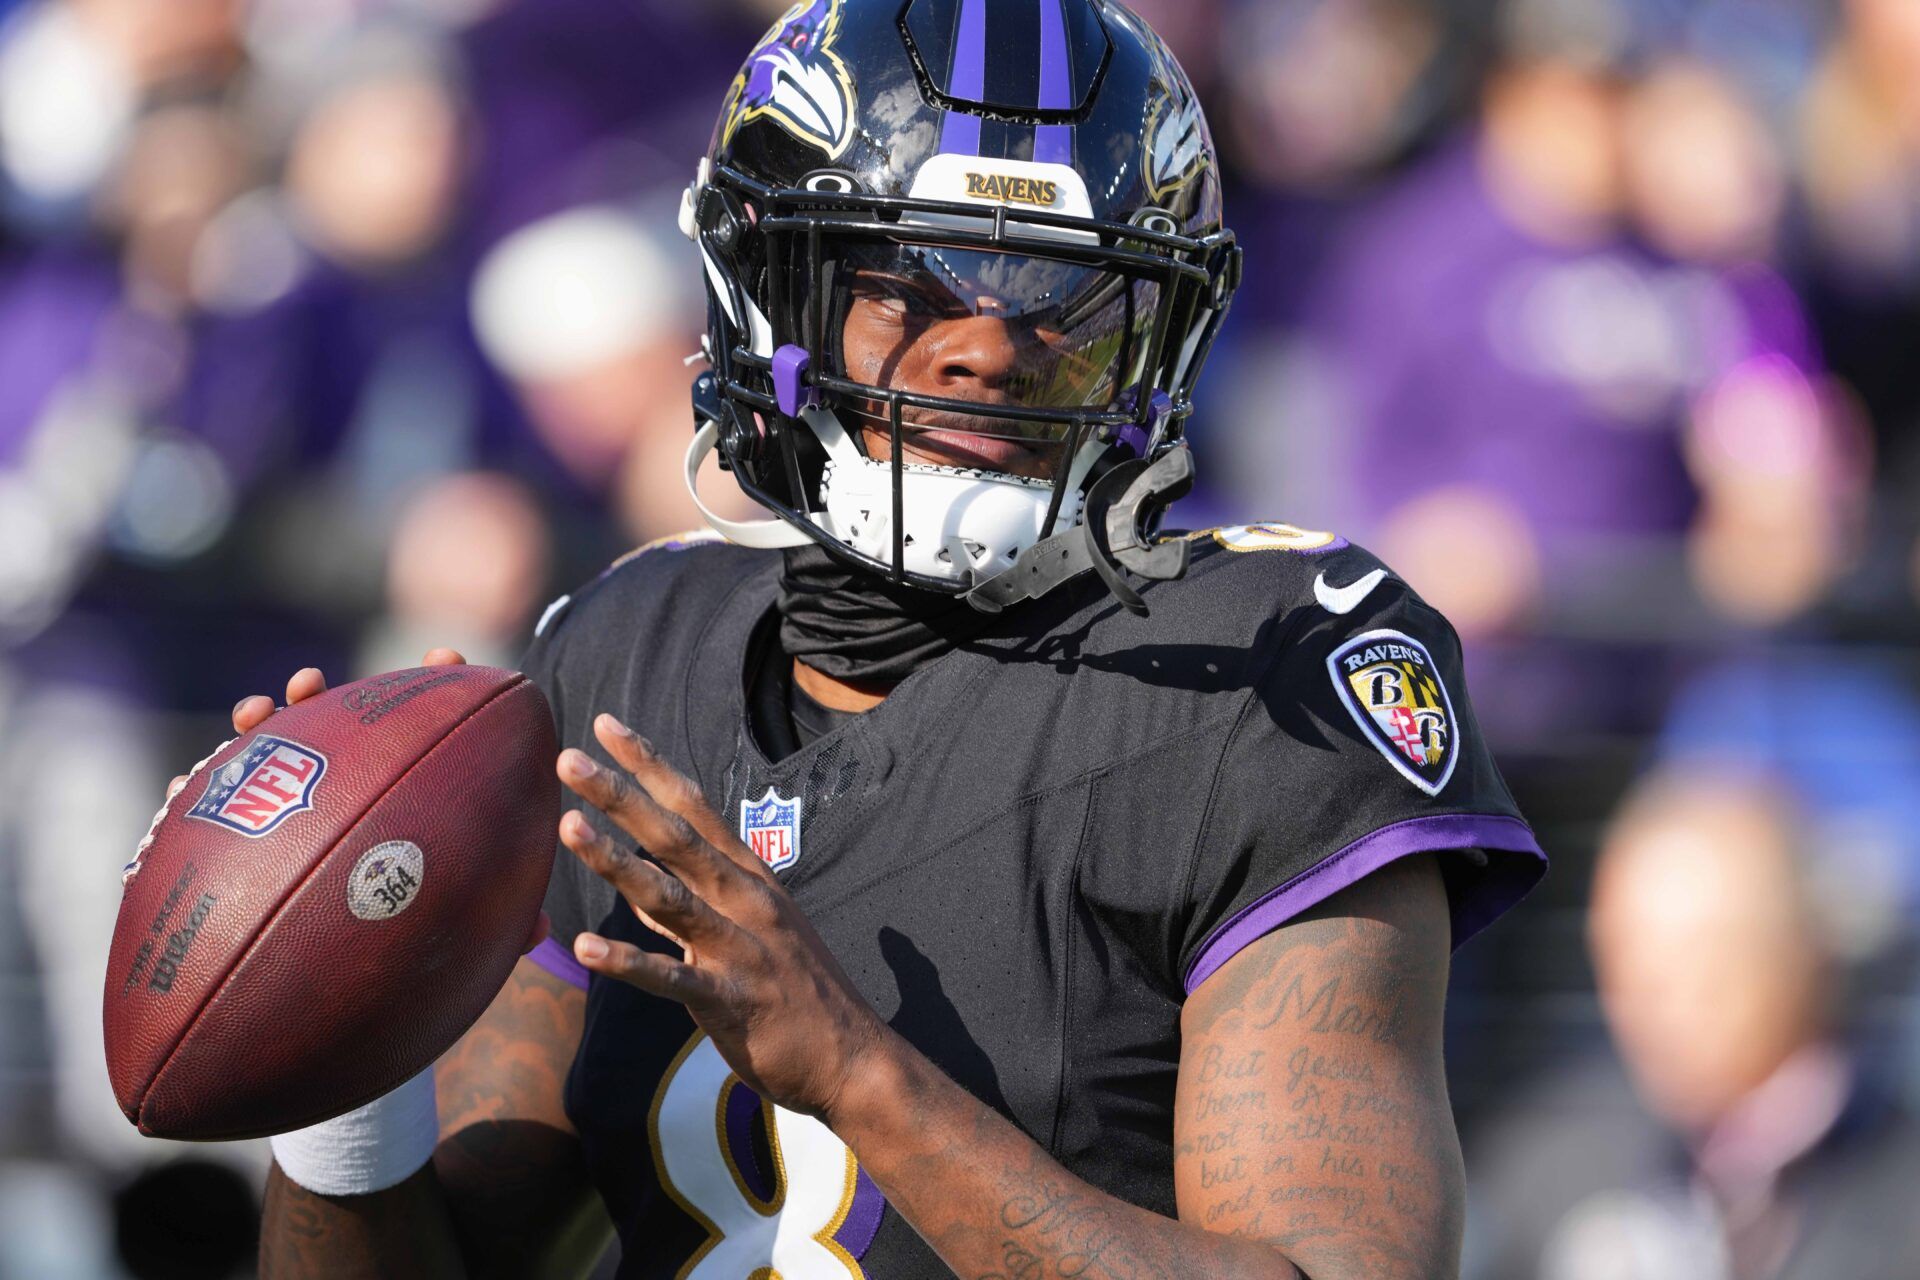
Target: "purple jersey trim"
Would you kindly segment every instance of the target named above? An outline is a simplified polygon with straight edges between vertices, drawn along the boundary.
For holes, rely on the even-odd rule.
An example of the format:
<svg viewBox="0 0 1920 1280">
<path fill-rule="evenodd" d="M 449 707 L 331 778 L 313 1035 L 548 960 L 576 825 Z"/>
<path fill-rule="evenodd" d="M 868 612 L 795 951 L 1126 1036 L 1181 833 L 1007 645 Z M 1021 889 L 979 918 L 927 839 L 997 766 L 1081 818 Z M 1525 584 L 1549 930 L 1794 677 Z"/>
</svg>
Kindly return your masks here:
<svg viewBox="0 0 1920 1280">
<path fill-rule="evenodd" d="M 1039 72 L 1038 107 L 1045 109 L 1064 109 L 1072 107 L 1071 94 L 1072 79 L 1062 0 L 1038 0 L 1040 25 L 1039 32 L 1040 67 Z M 1070 165 L 1072 159 L 1073 131 L 1070 125 L 1040 125 L 1036 130 L 1033 158 L 1035 162 Z"/>
<path fill-rule="evenodd" d="M 950 95 L 957 100 L 980 102 L 984 95 L 986 48 L 986 8 L 984 0 L 962 0 L 949 83 Z M 971 113 L 949 110 L 944 119 L 940 149 L 942 153 L 978 155 L 980 147 L 981 118 Z"/>
<path fill-rule="evenodd" d="M 555 977 L 584 991 L 588 988 L 590 972 L 575 959 L 569 950 L 549 936 L 528 954 L 526 958 Z"/>
<path fill-rule="evenodd" d="M 737 1170 L 751 1193 L 763 1203 L 772 1203 L 778 1190 L 777 1171 L 762 1169 L 759 1165 L 752 1139 L 752 1126 L 755 1116 L 760 1113 L 762 1101 L 758 1094 L 735 1077 L 726 1092 L 723 1113 L 727 1150 L 732 1154 Z"/>
<path fill-rule="evenodd" d="M 1213 932 L 1190 965 L 1183 985 L 1189 994 L 1241 950 L 1294 917 L 1391 862 L 1418 853 L 1476 849 L 1531 855 L 1530 861 L 1499 860 L 1450 896 L 1454 948 L 1497 918 L 1529 891 L 1544 872 L 1546 860 L 1530 828 L 1521 820 L 1503 816 L 1464 814 L 1416 818 L 1388 825 L 1356 841 L 1237 912 Z"/>
<path fill-rule="evenodd" d="M 854 1198 L 842 1223 L 831 1238 L 856 1259 L 863 1258 L 878 1231 L 887 1203 L 882 1194 L 863 1168 L 857 1168 Z"/>
</svg>

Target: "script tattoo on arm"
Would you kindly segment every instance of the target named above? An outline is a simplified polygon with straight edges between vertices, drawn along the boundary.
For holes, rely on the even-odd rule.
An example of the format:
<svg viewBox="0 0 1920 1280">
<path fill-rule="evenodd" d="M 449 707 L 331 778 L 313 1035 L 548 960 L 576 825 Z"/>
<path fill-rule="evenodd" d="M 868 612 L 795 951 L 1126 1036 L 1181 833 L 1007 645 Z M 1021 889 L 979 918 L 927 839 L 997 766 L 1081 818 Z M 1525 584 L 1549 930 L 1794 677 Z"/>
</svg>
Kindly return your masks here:
<svg viewBox="0 0 1920 1280">
<path fill-rule="evenodd" d="M 1010 1121 L 972 1097 L 902 1039 L 888 1032 L 825 1118 L 904 1218 L 958 1275 L 975 1280 L 1419 1280 L 1456 1273 L 1462 1224 L 1463 1176 L 1440 1063 L 1440 1033 L 1450 940 L 1447 910 L 1436 868 L 1419 860 L 1381 871 L 1242 952 L 1205 983 L 1187 1004 L 1175 1120 L 1178 1221 L 1129 1204 L 1077 1178 Z"/>
<path fill-rule="evenodd" d="M 1212 1233 L 1127 1203 L 1077 1178 L 998 1112 L 972 1098 L 921 1057 L 897 1054 L 898 1068 L 889 1080 L 868 1085 L 896 1089 L 862 1116 L 834 1125 L 895 1208 L 960 1276 L 980 1280 L 1303 1280 L 1300 1272 L 1269 1244 Z"/>
<path fill-rule="evenodd" d="M 611 1238 L 612 1226 L 585 1164 L 582 1148 L 564 1109 L 564 1085 L 582 1035 L 585 993 L 524 960 L 501 998 L 441 1061 L 436 1075 L 442 1139 L 433 1162 L 471 1276 L 580 1275 L 591 1269 Z"/>
<path fill-rule="evenodd" d="M 486 1014 L 439 1063 L 436 1072 L 441 1140 L 432 1163 L 398 1186 L 368 1196 L 319 1196 L 291 1182 L 275 1167 L 268 1180 L 259 1272 L 265 1280 L 402 1275 L 432 1278 L 586 1274 L 611 1237 L 604 1209 L 586 1174 L 578 1141 L 564 1115 L 561 1091 L 582 1031 L 584 994 L 524 960 Z"/>
<path fill-rule="evenodd" d="M 1316 1280 L 1350 1277 L 1435 1277 L 1456 1275 L 1464 1214 L 1464 1175 L 1445 1087 L 1440 1038 L 1451 941 L 1449 919 L 1438 869 L 1430 858 L 1393 863 L 1241 952 L 1192 994 L 1183 1015 L 1184 1040 L 1175 1117 L 1177 1197 L 1181 1219 L 1217 1232 L 1268 1242 Z"/>
</svg>

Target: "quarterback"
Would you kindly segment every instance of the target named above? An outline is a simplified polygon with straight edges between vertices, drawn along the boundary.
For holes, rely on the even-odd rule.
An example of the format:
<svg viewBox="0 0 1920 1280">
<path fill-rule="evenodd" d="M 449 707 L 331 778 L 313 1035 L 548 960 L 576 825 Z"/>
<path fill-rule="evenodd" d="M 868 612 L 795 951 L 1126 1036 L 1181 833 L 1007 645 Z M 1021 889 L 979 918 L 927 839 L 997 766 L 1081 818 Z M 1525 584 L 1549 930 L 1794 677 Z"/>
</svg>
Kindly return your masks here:
<svg viewBox="0 0 1920 1280">
<path fill-rule="evenodd" d="M 547 612 L 526 662 L 559 720 L 558 783 L 572 792 L 545 907 L 552 926 L 475 1028 L 427 1075 L 357 1113 L 276 1139 L 261 1264 L 266 1277 L 581 1276 L 618 1236 L 621 1277 L 701 1280 L 1106 1277 L 1442 1277 L 1458 1271 L 1464 1181 L 1441 1062 L 1449 952 L 1525 894 L 1545 862 L 1479 736 L 1450 626 L 1385 566 L 1340 538 L 1275 523 L 1166 534 L 1160 517 L 1191 483 L 1192 390 L 1241 275 L 1206 124 L 1188 81 L 1157 35 L 1109 0 L 810 0 L 776 22 L 735 79 L 681 215 L 701 257 L 711 305 L 687 471 L 714 454 L 766 514 L 639 550 Z M 259 696 L 235 709 L 243 731 L 273 711 Z M 289 684 L 293 702 L 325 687 L 310 669 Z"/>
</svg>

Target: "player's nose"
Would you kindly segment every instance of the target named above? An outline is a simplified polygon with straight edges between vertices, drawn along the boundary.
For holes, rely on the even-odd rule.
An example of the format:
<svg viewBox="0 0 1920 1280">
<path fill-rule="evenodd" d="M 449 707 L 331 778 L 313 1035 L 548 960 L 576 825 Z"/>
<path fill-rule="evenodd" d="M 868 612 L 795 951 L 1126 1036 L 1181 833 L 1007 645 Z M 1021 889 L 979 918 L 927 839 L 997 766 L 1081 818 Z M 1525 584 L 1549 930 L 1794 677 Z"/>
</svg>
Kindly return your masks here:
<svg viewBox="0 0 1920 1280">
<path fill-rule="evenodd" d="M 998 388 L 1012 376 L 1020 361 L 1020 345 L 1012 324 L 999 315 L 985 314 L 948 321 L 942 325 L 934 371 L 939 394 L 962 399 L 975 398 L 979 392 Z"/>
</svg>

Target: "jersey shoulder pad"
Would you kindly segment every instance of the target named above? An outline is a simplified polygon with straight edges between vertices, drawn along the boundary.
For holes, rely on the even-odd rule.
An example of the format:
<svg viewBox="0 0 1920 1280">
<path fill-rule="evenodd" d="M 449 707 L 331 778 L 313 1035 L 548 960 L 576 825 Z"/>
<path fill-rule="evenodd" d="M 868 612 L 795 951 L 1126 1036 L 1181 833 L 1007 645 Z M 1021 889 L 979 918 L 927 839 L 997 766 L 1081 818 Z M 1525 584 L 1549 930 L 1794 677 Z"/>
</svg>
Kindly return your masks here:
<svg viewBox="0 0 1920 1280">
<path fill-rule="evenodd" d="M 545 636 L 592 602 L 607 604 L 636 594 L 655 595 L 680 578 L 712 579 L 721 576 L 714 573 L 716 559 L 739 559 L 741 570 L 766 554 L 737 547 L 710 530 L 699 530 L 659 537 L 623 554 L 587 584 L 549 605 L 534 632 L 536 638 Z"/>
<path fill-rule="evenodd" d="M 1332 532 L 1314 530 L 1284 522 L 1268 521 L 1206 529 L 1183 535 L 1190 542 L 1209 542 L 1226 551 L 1236 553 L 1271 551 L 1316 554 L 1340 550 L 1350 545 L 1347 540 Z"/>
<path fill-rule="evenodd" d="M 1203 530 L 1181 535 L 1192 547 L 1189 575 L 1197 589 L 1246 594 L 1266 609 L 1285 612 L 1301 605 L 1317 606 L 1337 615 L 1350 613 L 1385 582 L 1398 579 L 1374 555 L 1340 535 L 1279 522 L 1262 522 Z"/>
<path fill-rule="evenodd" d="M 650 554 L 685 551 L 700 547 L 730 545 L 722 535 L 709 529 L 697 529 L 667 535 L 651 540 L 621 555 L 602 573 L 602 577 L 610 575 Z"/>
</svg>

